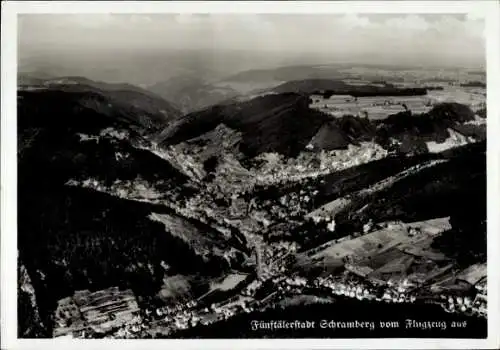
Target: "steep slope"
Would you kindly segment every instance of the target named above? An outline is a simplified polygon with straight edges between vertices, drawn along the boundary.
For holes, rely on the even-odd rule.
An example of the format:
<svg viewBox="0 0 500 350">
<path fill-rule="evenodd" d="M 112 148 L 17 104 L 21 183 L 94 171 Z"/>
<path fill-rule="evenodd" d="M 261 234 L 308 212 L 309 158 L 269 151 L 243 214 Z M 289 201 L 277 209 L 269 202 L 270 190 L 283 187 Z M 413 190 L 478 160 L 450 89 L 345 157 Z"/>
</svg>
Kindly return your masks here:
<svg viewBox="0 0 500 350">
<path fill-rule="evenodd" d="M 300 182 L 308 178 L 315 179 L 324 175 L 383 158 L 395 154 L 404 155 L 434 153 L 471 143 L 486 140 L 486 121 L 472 112 L 469 107 L 455 103 L 441 103 L 427 113 L 413 115 L 410 111 L 393 115 L 385 119 L 376 120 L 348 115 L 339 118 L 326 115 L 310 107 L 307 96 L 291 93 L 259 96 L 250 100 L 215 106 L 183 117 L 173 122 L 161 133 L 155 141 L 161 153 L 165 153 L 182 172 L 196 181 L 205 180 L 213 183 L 223 192 L 227 191 L 235 193 L 251 191 L 254 186 Z"/>
<path fill-rule="evenodd" d="M 266 217 L 270 224 L 263 232 L 265 238 L 271 242 L 286 240 L 298 243 L 304 251 L 329 241 L 346 236 L 363 234 L 365 226 L 397 220 L 412 222 L 442 217 L 451 217 L 453 230 L 443 235 L 436 243 L 439 249 L 448 253 L 466 266 L 484 259 L 486 236 L 485 222 L 486 216 L 486 169 L 485 142 L 478 142 L 435 154 L 397 155 L 339 171 L 289 184 L 277 184 L 256 187 L 254 191 L 246 194 L 247 200 L 256 199 L 256 209 L 267 213 Z M 327 227 L 333 219 L 334 229 Z M 472 240 L 471 244 L 463 243 Z"/>
<path fill-rule="evenodd" d="M 326 123 L 321 127 L 316 135 L 312 138 L 310 143 L 315 150 L 332 150 L 345 148 L 351 144 L 357 144 L 363 141 L 371 141 L 375 135 L 375 126 L 367 119 L 363 119 L 350 116 L 342 116 L 344 117 L 331 120 Z"/>
<path fill-rule="evenodd" d="M 222 124 L 241 133 L 242 140 L 238 148 L 247 157 L 252 158 L 263 153 L 278 153 L 288 157 L 295 157 L 306 149 L 315 151 L 345 149 L 350 145 L 357 145 L 361 142 L 374 142 L 388 150 L 406 153 L 417 152 L 427 152 L 442 146 L 433 147 L 433 143 L 437 144 L 450 143 L 450 145 L 458 145 L 485 139 L 485 126 L 482 121 L 476 122 L 474 112 L 465 105 L 454 103 L 440 103 L 427 113 L 412 115 L 410 111 L 398 113 L 377 121 L 347 115 L 340 118 L 333 117 L 309 107 L 309 99 L 306 95 L 294 93 L 278 93 L 256 97 L 247 101 L 243 101 L 214 106 L 204 110 L 187 115 L 171 123 L 156 139 L 161 147 L 177 144 L 202 135 Z"/>
<path fill-rule="evenodd" d="M 135 114 L 136 110 L 124 104 L 109 106 L 110 99 L 95 92 L 77 92 L 44 89 L 18 92 L 18 241 L 19 255 L 33 286 L 41 321 L 47 334 L 51 334 L 52 320 L 51 316 L 57 300 L 81 289 L 95 290 L 115 286 L 132 289 L 141 303 L 154 297 L 161 287 L 164 277 L 173 274 L 197 275 L 205 279 L 219 275 L 230 268 L 239 268 L 234 258 L 239 250 L 245 247 L 231 235 L 224 234 L 206 224 L 185 217 L 167 206 L 192 195 L 197 188 L 167 161 L 148 151 L 149 142 L 140 135 L 149 133 L 150 119 Z M 129 200 L 130 193 L 135 193 L 138 200 Z"/>
<path fill-rule="evenodd" d="M 19 259 L 18 268 L 18 337 L 35 338 L 49 335 L 41 320 L 35 292 L 31 280 L 21 259 Z"/>
<path fill-rule="evenodd" d="M 324 225 L 317 225 L 309 222 L 292 231 L 292 236 L 306 247 L 313 247 L 329 240 L 361 232 L 365 224 L 400 220 L 404 222 L 412 222 L 450 216 L 454 224 L 453 229 L 460 234 L 453 237 L 453 232 L 442 239 L 441 246 L 450 244 L 457 249 L 454 255 L 471 262 L 471 255 L 484 256 L 486 231 L 484 224 L 486 212 L 486 170 L 485 141 L 434 155 L 412 168 L 404 167 L 409 171 L 388 178 L 377 185 L 375 183 L 358 192 L 352 191 L 361 187 L 340 181 L 333 185 L 340 190 L 332 199 L 345 197 L 349 200 L 337 210 L 334 216 L 335 224 L 335 233 L 329 232 Z M 464 234 L 473 235 L 476 242 L 468 247 L 466 243 L 460 250 L 457 246 L 465 241 Z M 409 165 L 414 160 L 422 159 L 422 156 L 409 158 Z M 469 224 L 465 224 L 466 218 L 470 219 Z M 470 248 L 474 253 L 465 252 Z M 475 203 L 472 207 L 465 203 Z M 433 159 L 437 161 L 428 162 Z"/>
<path fill-rule="evenodd" d="M 245 155 L 252 157 L 264 152 L 276 152 L 291 156 L 297 155 L 308 143 L 328 117 L 322 113 L 312 110 L 308 106 L 308 97 L 296 94 L 278 94 L 258 97 L 248 101 L 226 105 L 215 106 L 200 112 L 190 114 L 169 125 L 161 134 L 159 138 L 159 145 L 164 146 L 178 143 L 201 135 L 214 129 L 221 123 L 242 133 L 242 141 L 239 148 Z"/>
<path fill-rule="evenodd" d="M 392 115 L 381 121 L 375 122 L 377 129 L 377 142 L 384 146 L 389 148 L 394 146 L 404 153 L 415 152 L 428 152 L 430 143 L 442 144 L 449 138 L 456 134 L 464 135 L 465 139 L 471 137 L 471 142 L 484 140 L 486 127 L 485 124 L 480 125 L 467 124 L 476 119 L 473 111 L 468 106 L 457 103 L 441 103 L 432 108 L 428 113 L 418 114 L 412 115 L 412 112 L 402 112 Z"/>
</svg>

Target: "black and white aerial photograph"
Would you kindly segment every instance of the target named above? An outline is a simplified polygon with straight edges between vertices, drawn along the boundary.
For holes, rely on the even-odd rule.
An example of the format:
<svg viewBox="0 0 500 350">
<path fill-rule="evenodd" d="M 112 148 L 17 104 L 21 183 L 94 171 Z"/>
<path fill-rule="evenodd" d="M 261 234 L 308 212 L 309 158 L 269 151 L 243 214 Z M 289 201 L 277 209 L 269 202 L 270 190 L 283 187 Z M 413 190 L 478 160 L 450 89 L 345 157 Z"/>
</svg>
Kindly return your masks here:
<svg viewBox="0 0 500 350">
<path fill-rule="evenodd" d="M 189 13 L 46 13 L 17 15 L 17 338 L 134 339 L 451 338 L 484 339 L 488 337 L 487 242 L 487 183 L 486 32 L 484 17 L 461 13 L 195 13 Z"/>
</svg>

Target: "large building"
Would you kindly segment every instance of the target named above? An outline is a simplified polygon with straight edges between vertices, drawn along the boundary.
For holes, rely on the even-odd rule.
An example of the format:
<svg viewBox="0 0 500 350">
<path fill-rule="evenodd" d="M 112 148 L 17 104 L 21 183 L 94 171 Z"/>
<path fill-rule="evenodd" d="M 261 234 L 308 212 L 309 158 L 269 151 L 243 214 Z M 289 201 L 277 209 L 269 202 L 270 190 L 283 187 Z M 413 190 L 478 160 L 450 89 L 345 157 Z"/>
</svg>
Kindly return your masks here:
<svg viewBox="0 0 500 350">
<path fill-rule="evenodd" d="M 73 335 L 78 335 L 86 330 L 93 332 L 104 333 L 123 326 L 134 323 L 138 320 L 139 314 L 139 308 L 135 296 L 131 290 L 119 290 L 118 287 L 112 287 L 107 289 L 94 292 L 88 290 L 78 291 L 71 297 L 64 298 L 58 302 L 58 306 L 55 315 L 56 323 L 54 331 L 54 336 Z"/>
</svg>

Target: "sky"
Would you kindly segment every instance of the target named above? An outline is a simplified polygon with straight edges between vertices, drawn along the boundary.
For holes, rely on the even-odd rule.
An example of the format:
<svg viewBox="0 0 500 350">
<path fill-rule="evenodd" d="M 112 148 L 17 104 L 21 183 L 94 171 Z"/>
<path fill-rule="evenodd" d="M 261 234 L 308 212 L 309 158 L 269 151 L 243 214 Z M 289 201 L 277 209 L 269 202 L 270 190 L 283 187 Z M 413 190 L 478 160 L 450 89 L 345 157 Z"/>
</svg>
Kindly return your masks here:
<svg viewBox="0 0 500 350">
<path fill-rule="evenodd" d="M 222 52 L 229 50 L 246 50 L 264 56 L 308 57 L 321 63 L 338 60 L 373 61 L 398 64 L 405 63 L 445 64 L 459 66 L 483 66 L 485 58 L 485 43 L 484 20 L 471 15 L 405 14 L 399 15 L 371 14 L 189 14 L 25 14 L 19 16 L 18 29 L 20 58 L 53 53 L 84 53 L 88 55 L 109 52 L 127 51 L 144 54 L 169 50 L 201 49 Z"/>
</svg>

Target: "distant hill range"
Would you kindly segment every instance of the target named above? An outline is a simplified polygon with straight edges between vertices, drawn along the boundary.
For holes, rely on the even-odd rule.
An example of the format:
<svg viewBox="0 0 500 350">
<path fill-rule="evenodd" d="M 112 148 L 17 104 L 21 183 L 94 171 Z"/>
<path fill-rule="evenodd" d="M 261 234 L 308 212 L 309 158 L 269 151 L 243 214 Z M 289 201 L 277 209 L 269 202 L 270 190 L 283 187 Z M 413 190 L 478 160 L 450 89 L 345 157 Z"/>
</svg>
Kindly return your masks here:
<svg viewBox="0 0 500 350">
<path fill-rule="evenodd" d="M 195 77 L 190 75 L 184 75 L 171 78 L 165 81 L 157 83 L 148 87 L 149 90 L 167 100 L 172 102 L 174 106 L 184 114 L 203 109 L 239 95 L 239 92 L 228 86 L 221 86 L 215 85 L 199 77 Z"/>
<path fill-rule="evenodd" d="M 470 76 L 476 76 L 483 78 L 486 74 L 484 70 L 462 69 L 458 69 L 451 67 L 421 67 L 409 65 L 375 64 L 350 63 L 314 64 L 308 64 L 284 66 L 272 68 L 247 70 L 225 77 L 223 81 L 242 82 L 263 82 L 271 80 L 286 82 L 284 81 L 311 79 L 361 79 L 369 81 L 389 79 L 393 81 L 404 81 L 404 75 L 409 77 L 424 76 L 429 80 L 433 76 L 441 80 L 456 79 L 458 73 L 462 72 Z M 424 74 L 429 71 L 432 74 Z"/>
<path fill-rule="evenodd" d="M 405 66 L 392 66 L 364 64 L 354 65 L 352 63 L 346 64 L 337 63 L 339 64 L 296 65 L 265 69 L 254 69 L 240 72 L 236 74 L 224 78 L 224 81 L 242 82 L 245 81 L 267 81 L 271 80 L 280 81 L 285 81 L 309 79 L 347 79 L 354 76 L 348 70 L 354 67 L 360 69 L 367 71 L 365 79 L 374 80 L 381 78 L 375 71 L 380 70 L 392 71 L 400 71 L 409 70 L 413 67 Z M 372 73 L 369 73 L 370 69 Z"/>
<path fill-rule="evenodd" d="M 270 90 L 276 93 L 287 93 L 291 92 L 311 94 L 322 94 L 326 99 L 333 95 L 350 95 L 354 97 L 375 96 L 415 96 L 427 94 L 428 87 L 414 88 L 399 88 L 392 85 L 385 84 L 376 84 L 356 85 L 348 84 L 341 80 L 323 79 L 307 79 L 301 80 L 288 81 Z"/>
</svg>

